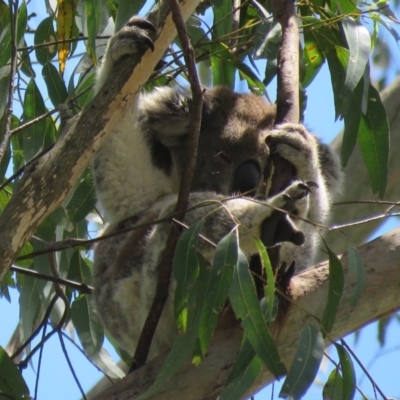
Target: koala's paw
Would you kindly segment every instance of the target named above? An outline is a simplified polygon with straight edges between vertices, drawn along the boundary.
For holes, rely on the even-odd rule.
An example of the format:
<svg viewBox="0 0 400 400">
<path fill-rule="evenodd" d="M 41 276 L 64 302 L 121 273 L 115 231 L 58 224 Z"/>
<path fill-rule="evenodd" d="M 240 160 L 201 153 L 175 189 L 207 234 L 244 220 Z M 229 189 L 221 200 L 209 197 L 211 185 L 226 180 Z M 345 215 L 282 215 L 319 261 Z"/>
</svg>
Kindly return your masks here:
<svg viewBox="0 0 400 400">
<path fill-rule="evenodd" d="M 117 34 L 110 39 L 108 53 L 114 63 L 124 56 L 131 55 L 142 55 L 150 48 L 153 52 L 154 46 L 152 38 L 156 33 L 156 29 L 154 25 L 145 19 L 135 16 L 134 15 L 127 23 Z"/>
<path fill-rule="evenodd" d="M 261 227 L 261 239 L 266 247 L 270 247 L 282 242 L 290 242 L 296 245 L 302 245 L 305 241 L 304 233 L 300 231 L 289 217 L 287 213 L 302 216 L 306 215 L 309 205 L 309 195 L 311 191 L 310 186 L 315 185 L 312 183 L 307 184 L 300 181 L 296 181 L 282 192 L 268 200 L 269 205 L 280 210 L 273 211 L 269 217 L 265 219 Z"/>
<path fill-rule="evenodd" d="M 269 147 L 272 153 L 276 152 L 292 164 L 293 164 L 296 169 L 298 177 L 305 181 L 311 181 L 316 180 L 316 175 L 319 171 L 318 148 L 318 142 L 314 135 L 310 134 L 303 125 L 297 124 L 288 124 L 279 125 L 266 136 L 266 143 Z"/>
</svg>

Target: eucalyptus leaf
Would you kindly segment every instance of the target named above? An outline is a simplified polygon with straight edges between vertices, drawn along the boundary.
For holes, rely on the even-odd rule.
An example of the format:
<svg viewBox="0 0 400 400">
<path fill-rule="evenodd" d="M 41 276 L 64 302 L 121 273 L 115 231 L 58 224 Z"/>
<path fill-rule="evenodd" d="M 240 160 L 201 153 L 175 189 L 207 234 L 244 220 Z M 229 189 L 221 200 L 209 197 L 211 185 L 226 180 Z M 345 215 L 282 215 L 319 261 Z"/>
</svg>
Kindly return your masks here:
<svg viewBox="0 0 400 400">
<path fill-rule="evenodd" d="M 313 382 L 316 376 L 324 354 L 325 344 L 320 330 L 308 323 L 302 330 L 300 334 L 299 343 L 292 363 L 279 395 L 279 397 L 284 398 L 290 397 L 296 400 L 301 398 L 306 392 Z"/>
</svg>

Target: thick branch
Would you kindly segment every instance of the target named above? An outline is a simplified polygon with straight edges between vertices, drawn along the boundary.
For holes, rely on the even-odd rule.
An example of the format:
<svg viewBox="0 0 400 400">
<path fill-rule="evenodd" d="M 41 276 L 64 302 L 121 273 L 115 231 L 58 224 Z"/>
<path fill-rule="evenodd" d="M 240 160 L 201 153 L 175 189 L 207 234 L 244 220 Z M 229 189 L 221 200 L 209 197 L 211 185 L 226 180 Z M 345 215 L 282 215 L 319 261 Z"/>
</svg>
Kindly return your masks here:
<svg viewBox="0 0 400 400">
<path fill-rule="evenodd" d="M 148 18 L 159 28 L 158 36 L 155 41 L 155 51 L 146 53 L 139 64 L 134 60 L 123 60 L 116 75 L 106 85 L 82 113 L 70 120 L 60 134 L 60 138 L 53 148 L 40 159 L 29 167 L 9 203 L 0 218 L 0 280 L 11 265 L 16 256 L 41 222 L 48 215 L 68 196 L 77 180 L 88 165 L 93 155 L 98 149 L 114 124 L 128 108 L 132 99 L 146 81 L 156 65 L 176 35 L 175 26 L 169 13 L 167 5 L 163 1 L 157 12 L 153 12 Z M 200 0 L 185 0 L 180 3 L 182 14 L 185 21 L 192 14 Z M 137 63 L 136 69 L 132 71 Z"/>
<path fill-rule="evenodd" d="M 400 307 L 399 289 L 400 285 L 399 263 L 400 257 L 400 228 L 372 242 L 362 246 L 359 250 L 365 266 L 365 284 L 363 293 L 355 307 L 350 306 L 350 300 L 354 293 L 355 276 L 349 274 L 347 256 L 342 257 L 345 273 L 345 288 L 333 331 L 330 336 L 333 341 L 365 325 L 370 322 L 396 310 Z M 238 326 L 218 331 L 202 364 L 197 368 L 188 363 L 162 390 L 150 399 L 176 400 L 190 399 L 194 400 L 215 399 L 221 391 L 237 356 L 242 334 L 241 328 Z M 306 322 L 316 323 L 316 318 L 321 318 L 327 299 L 329 272 L 327 263 L 323 263 L 318 266 L 303 272 L 292 280 L 295 304 L 290 307 L 283 326 L 276 328 L 274 333 L 281 357 L 287 366 L 290 366 L 298 341 L 300 331 Z M 154 380 L 166 355 L 162 355 L 136 371 L 95 398 L 97 400 L 129 400 L 137 398 Z M 275 379 L 265 368 L 249 395 L 256 392 Z"/>
</svg>

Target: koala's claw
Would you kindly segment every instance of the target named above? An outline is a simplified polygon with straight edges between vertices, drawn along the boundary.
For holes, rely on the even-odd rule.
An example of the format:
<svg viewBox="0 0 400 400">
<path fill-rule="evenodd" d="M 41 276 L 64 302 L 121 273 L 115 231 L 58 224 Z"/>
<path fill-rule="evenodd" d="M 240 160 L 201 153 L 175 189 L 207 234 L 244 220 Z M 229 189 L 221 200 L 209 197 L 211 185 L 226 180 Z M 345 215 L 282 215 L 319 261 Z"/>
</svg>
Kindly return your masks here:
<svg viewBox="0 0 400 400">
<path fill-rule="evenodd" d="M 147 46 L 149 48 L 153 51 L 154 51 L 154 44 L 152 39 L 146 34 L 141 32 L 142 31 L 146 31 L 152 35 L 154 35 L 158 32 L 156 28 L 152 23 L 145 19 L 135 16 L 134 16 L 127 22 L 126 27 L 133 28 L 139 28 L 135 30 L 136 35 L 140 36 L 140 38 Z"/>
</svg>

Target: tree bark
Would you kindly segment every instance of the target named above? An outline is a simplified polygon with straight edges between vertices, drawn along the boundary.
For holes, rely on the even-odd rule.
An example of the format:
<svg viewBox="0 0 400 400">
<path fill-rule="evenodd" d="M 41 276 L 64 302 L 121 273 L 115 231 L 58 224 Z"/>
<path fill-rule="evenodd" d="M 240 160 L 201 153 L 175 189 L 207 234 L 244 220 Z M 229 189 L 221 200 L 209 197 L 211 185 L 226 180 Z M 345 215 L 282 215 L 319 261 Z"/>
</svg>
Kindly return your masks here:
<svg viewBox="0 0 400 400">
<path fill-rule="evenodd" d="M 354 294 L 356 278 L 349 272 L 347 255 L 341 256 L 345 274 L 345 287 L 333 330 L 328 338 L 333 341 L 359 328 L 400 308 L 400 275 L 398 271 L 400 267 L 400 228 L 358 248 L 364 262 L 365 270 L 364 290 L 356 305 L 352 307 L 350 300 Z M 217 331 L 208 353 L 201 365 L 197 368 L 187 363 L 163 389 L 148 399 L 178 400 L 182 399 L 201 400 L 216 399 L 220 393 L 237 357 L 243 332 L 240 326 L 237 325 Z M 273 327 L 275 339 L 283 362 L 289 367 L 297 347 L 300 331 L 306 323 L 314 323 L 322 317 L 327 298 L 329 278 L 329 269 L 327 263 L 323 263 L 296 276 L 292 279 L 294 301 L 285 317 L 284 323 Z M 165 356 L 164 354 L 150 362 L 95 398 L 95 400 L 132 400 L 144 393 L 154 380 Z M 264 368 L 255 384 L 247 394 L 247 398 L 274 380 L 272 374 Z"/>
<path fill-rule="evenodd" d="M 0 217 L 0 280 L 5 275 L 12 263 L 38 226 L 52 211 L 56 209 L 69 194 L 78 180 L 116 121 L 128 110 L 135 96 L 147 80 L 157 64 L 176 35 L 176 31 L 166 0 L 159 5 L 157 12 L 153 12 L 149 15 L 149 19 L 158 29 L 154 52 L 147 51 L 140 61 L 136 59 L 124 59 L 122 63 L 118 65 L 118 71 L 86 108 L 82 113 L 70 119 L 60 134 L 60 138 L 51 150 L 27 168 L 21 181 Z M 182 0 L 180 4 L 183 17 L 185 22 L 194 11 L 200 0 Z"/>
</svg>

